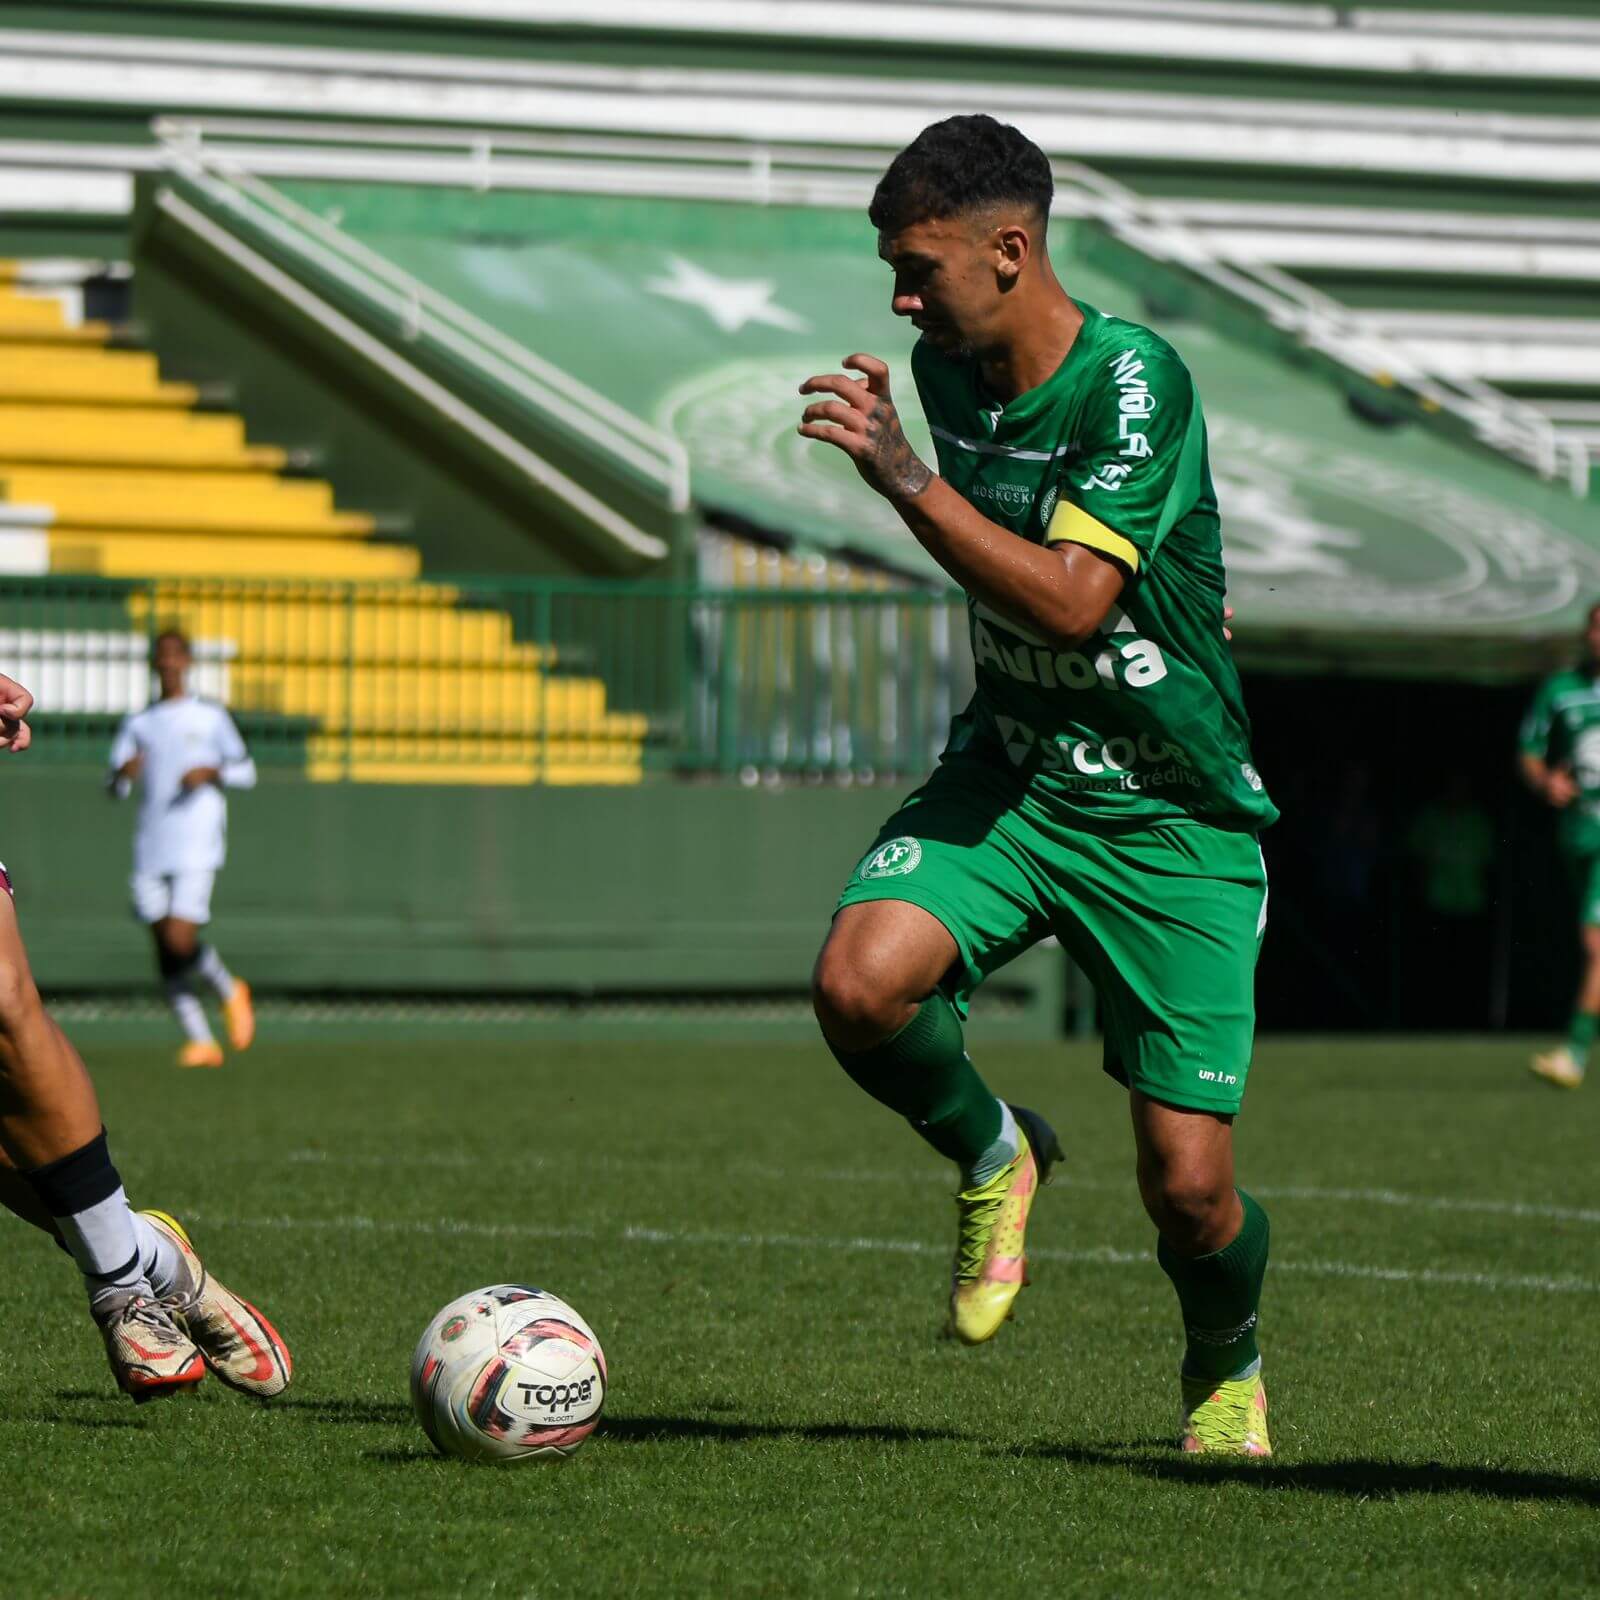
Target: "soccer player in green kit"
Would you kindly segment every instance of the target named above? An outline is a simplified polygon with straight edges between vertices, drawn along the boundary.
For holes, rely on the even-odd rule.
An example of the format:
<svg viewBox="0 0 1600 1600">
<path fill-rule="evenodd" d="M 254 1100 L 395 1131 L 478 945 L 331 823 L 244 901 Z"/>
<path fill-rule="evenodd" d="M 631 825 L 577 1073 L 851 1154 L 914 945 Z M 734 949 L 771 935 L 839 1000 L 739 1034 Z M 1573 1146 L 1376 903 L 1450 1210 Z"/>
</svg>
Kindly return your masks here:
<svg viewBox="0 0 1600 1600">
<path fill-rule="evenodd" d="M 1522 723 L 1519 736 L 1519 766 L 1525 782 L 1545 802 L 1562 813 L 1558 839 L 1578 894 L 1583 972 L 1565 1040 L 1553 1050 L 1534 1056 L 1529 1066 L 1534 1073 L 1557 1087 L 1580 1088 L 1600 1018 L 1600 604 L 1589 611 L 1583 640 L 1584 658 L 1579 667 L 1553 674 L 1542 683 Z"/>
<path fill-rule="evenodd" d="M 1036 1189 L 1062 1150 L 1043 1118 L 995 1098 L 964 1051 L 962 1024 L 970 994 L 992 971 L 1053 932 L 1094 980 L 1105 1016 L 1105 1068 L 1129 1090 L 1140 1194 L 1159 1235 L 1158 1261 L 1176 1289 L 1185 1329 L 1180 1440 L 1184 1450 L 1270 1455 L 1255 1325 L 1268 1251 L 1267 1216 L 1235 1183 L 1231 1131 L 1252 1054 L 1254 971 L 1268 893 L 1256 833 L 1277 815 L 1250 760 L 1248 724 L 1224 632 L 1224 570 L 1203 418 L 1191 378 L 1172 348 L 1151 331 L 1072 300 L 1054 275 L 1045 246 L 1052 180 L 1046 157 L 1017 130 L 980 115 L 931 125 L 886 170 L 868 212 L 894 279 L 892 310 L 921 330 L 911 369 L 937 445 L 938 476 L 910 449 L 894 408 L 887 365 L 868 354 L 845 359 L 852 372 L 809 378 L 800 434 L 841 448 L 967 596 L 978 685 L 931 778 L 885 825 L 847 883 L 814 973 L 814 1004 L 826 1041 L 850 1077 L 960 1168 L 951 1330 L 968 1344 L 994 1336 L 1025 1281 L 1025 1228 Z"/>
</svg>

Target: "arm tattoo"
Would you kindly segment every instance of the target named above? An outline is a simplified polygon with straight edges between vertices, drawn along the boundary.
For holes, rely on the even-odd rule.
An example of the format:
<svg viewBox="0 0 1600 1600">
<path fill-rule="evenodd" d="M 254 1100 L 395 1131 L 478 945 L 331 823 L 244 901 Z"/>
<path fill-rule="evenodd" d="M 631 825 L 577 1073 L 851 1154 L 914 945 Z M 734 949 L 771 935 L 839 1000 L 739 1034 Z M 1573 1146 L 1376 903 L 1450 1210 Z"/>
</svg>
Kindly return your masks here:
<svg viewBox="0 0 1600 1600">
<path fill-rule="evenodd" d="M 868 416 L 867 435 L 870 445 L 869 455 L 877 482 L 890 499 L 911 499 L 921 493 L 931 481 L 933 474 L 914 452 L 905 436 L 893 403 L 877 398 Z"/>
</svg>

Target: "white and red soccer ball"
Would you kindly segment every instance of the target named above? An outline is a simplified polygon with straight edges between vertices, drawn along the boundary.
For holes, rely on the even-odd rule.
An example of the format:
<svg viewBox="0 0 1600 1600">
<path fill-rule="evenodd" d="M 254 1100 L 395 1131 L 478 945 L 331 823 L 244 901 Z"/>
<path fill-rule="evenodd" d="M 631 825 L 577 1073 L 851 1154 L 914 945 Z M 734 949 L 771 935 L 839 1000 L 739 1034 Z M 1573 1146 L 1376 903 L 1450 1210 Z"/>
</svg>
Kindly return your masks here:
<svg viewBox="0 0 1600 1600">
<path fill-rule="evenodd" d="M 607 1380 L 605 1356 L 592 1329 L 566 1302 L 546 1291 L 504 1283 L 476 1290 L 449 1303 L 434 1317 L 416 1347 L 411 1368 L 411 1401 L 424 1431 L 441 1452 L 471 1460 L 503 1462 L 564 1459 L 575 1453 L 596 1427 L 603 1407 Z"/>
</svg>

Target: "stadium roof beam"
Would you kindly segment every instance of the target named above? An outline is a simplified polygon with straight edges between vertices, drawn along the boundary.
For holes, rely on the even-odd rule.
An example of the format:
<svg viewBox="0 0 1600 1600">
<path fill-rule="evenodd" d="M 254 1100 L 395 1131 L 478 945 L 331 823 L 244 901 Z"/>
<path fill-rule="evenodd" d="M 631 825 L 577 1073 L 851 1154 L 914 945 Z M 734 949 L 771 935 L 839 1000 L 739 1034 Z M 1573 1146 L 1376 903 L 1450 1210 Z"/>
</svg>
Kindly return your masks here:
<svg viewBox="0 0 1600 1600">
<path fill-rule="evenodd" d="M 1082 90 L 1000 83 L 579 64 L 12 30 L 0 32 L 0 102 L 141 108 L 179 113 L 216 110 L 627 134 L 891 147 L 904 143 L 931 119 L 963 109 L 987 109 L 1014 119 L 1048 151 L 1083 159 L 1443 179 L 1464 182 L 1573 187 L 1600 183 L 1600 117 L 1562 117 L 1217 96 Z"/>
<path fill-rule="evenodd" d="M 1175 4 L 1170 0 L 998 0 L 985 5 L 922 0 L 656 0 L 216 0 L 194 5 L 191 14 L 267 11 L 325 17 L 331 13 L 390 23 L 420 19 L 614 37 L 620 34 L 732 39 L 747 43 L 846 46 L 882 54 L 894 51 L 1005 55 L 1024 49 L 1035 59 L 1138 58 L 1261 69 L 1474 81 L 1600 82 L 1600 23 L 1557 15 L 1398 12 L 1317 4 Z"/>
</svg>

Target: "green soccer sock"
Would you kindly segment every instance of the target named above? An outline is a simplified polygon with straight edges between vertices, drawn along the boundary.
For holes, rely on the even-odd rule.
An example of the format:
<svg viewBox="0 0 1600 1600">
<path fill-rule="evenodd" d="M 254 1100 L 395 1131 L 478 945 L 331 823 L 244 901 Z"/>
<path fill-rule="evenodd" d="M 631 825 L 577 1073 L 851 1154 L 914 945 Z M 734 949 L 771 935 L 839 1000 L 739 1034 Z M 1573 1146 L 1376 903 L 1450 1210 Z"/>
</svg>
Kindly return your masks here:
<svg viewBox="0 0 1600 1600">
<path fill-rule="evenodd" d="M 1247 1193 L 1238 1191 L 1245 1219 L 1238 1235 L 1221 1250 L 1199 1257 L 1180 1256 L 1162 1237 L 1158 1247 L 1158 1261 L 1177 1291 L 1185 1327 L 1186 1347 L 1182 1370 L 1185 1376 L 1216 1382 L 1236 1376 L 1260 1358 L 1256 1336 L 1259 1301 L 1268 1257 L 1269 1227 L 1266 1213 Z"/>
<path fill-rule="evenodd" d="M 845 1053 L 829 1045 L 845 1072 L 869 1095 L 907 1119 L 928 1144 L 961 1167 L 966 1186 L 984 1182 L 1015 1157 L 1018 1147 L 1014 1120 L 977 1073 L 965 1051 L 961 1023 L 948 999 L 935 991 L 898 1033 L 865 1051 Z"/>
<path fill-rule="evenodd" d="M 1600 1019 L 1594 1012 L 1576 1011 L 1571 1016 L 1566 1042 L 1568 1050 L 1576 1064 L 1581 1068 L 1585 1066 L 1589 1052 L 1594 1040 Z"/>
</svg>

